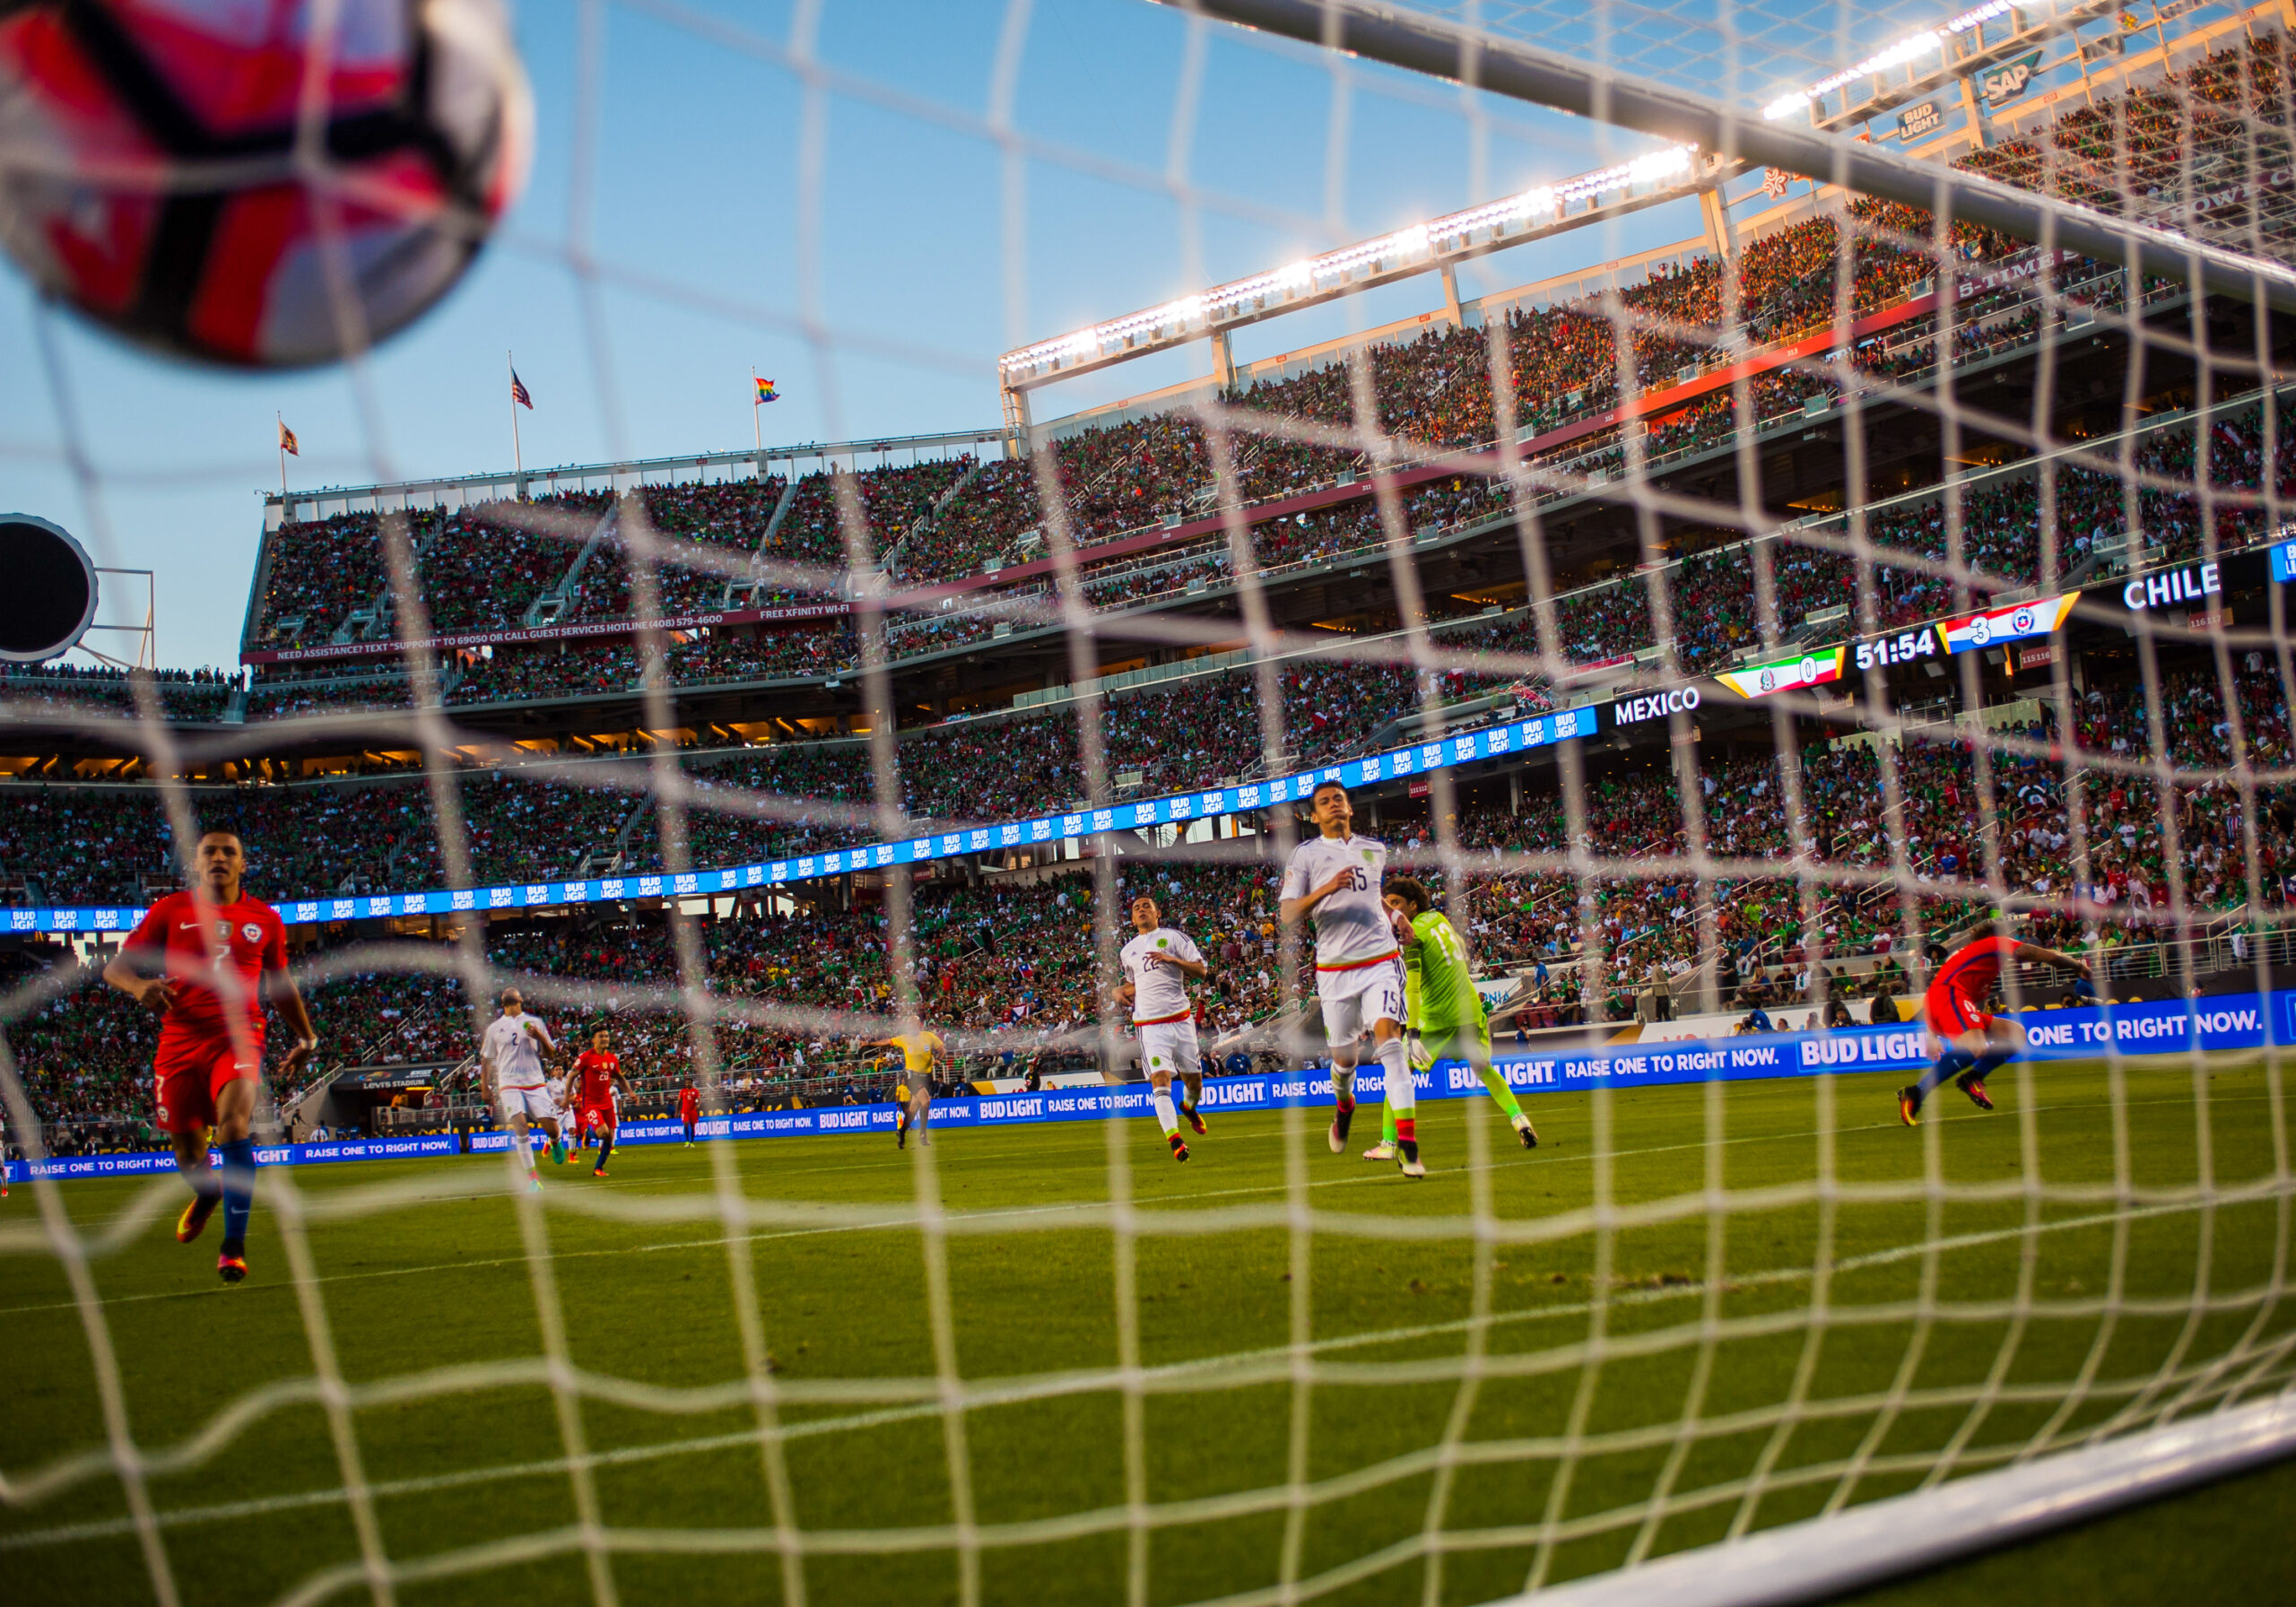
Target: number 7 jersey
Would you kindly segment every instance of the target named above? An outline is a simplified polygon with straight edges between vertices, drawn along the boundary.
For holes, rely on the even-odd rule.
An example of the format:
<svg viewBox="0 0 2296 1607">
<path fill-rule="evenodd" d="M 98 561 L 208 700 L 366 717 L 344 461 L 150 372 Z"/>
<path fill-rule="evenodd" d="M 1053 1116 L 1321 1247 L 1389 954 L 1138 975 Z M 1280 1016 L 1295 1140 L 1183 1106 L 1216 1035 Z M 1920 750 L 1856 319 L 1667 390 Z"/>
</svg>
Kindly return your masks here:
<svg viewBox="0 0 2296 1607">
<path fill-rule="evenodd" d="M 1386 847 L 1378 840 L 1356 835 L 1338 841 L 1319 835 L 1298 845 L 1284 871 L 1279 896 L 1283 899 L 1305 899 L 1342 872 L 1351 873 L 1351 882 L 1319 902 L 1311 914 L 1317 935 L 1316 965 L 1319 971 L 1351 969 L 1396 956 L 1399 949 L 1381 896 Z"/>
</svg>

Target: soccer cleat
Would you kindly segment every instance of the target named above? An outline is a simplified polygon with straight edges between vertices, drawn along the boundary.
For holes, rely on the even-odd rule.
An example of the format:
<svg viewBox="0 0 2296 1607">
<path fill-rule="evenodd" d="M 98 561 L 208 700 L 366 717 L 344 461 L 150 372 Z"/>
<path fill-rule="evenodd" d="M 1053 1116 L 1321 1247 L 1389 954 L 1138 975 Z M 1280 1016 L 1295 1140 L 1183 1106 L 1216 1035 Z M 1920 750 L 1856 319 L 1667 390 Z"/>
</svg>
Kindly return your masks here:
<svg viewBox="0 0 2296 1607">
<path fill-rule="evenodd" d="M 247 1277 L 248 1270 L 243 1247 L 236 1250 L 227 1242 L 219 1255 L 217 1269 L 222 1280 L 228 1284 L 237 1284 Z"/>
<path fill-rule="evenodd" d="M 529 1180 L 529 1191 L 537 1194 L 543 1192 L 543 1186 L 540 1182 L 537 1171 L 530 1167 L 528 1177 Z"/>
<path fill-rule="evenodd" d="M 550 1152 L 553 1164 L 561 1165 L 565 1164 L 568 1153 L 567 1148 L 562 1139 L 553 1141 Z"/>
<path fill-rule="evenodd" d="M 1908 1126 L 1918 1125 L 1920 1094 L 1917 1085 L 1907 1085 L 1897 1090 L 1897 1101 L 1901 1123 Z"/>
<path fill-rule="evenodd" d="M 1985 1087 L 1982 1078 L 1975 1075 L 1973 1070 L 1961 1074 L 1954 1079 L 1955 1086 L 1964 1092 L 1979 1108 L 1990 1112 L 1996 1108 Z"/>
<path fill-rule="evenodd" d="M 1399 1157 L 1399 1168 L 1405 1177 L 1417 1179 L 1425 1178 L 1428 1170 L 1420 1160 L 1418 1144 L 1413 1140 L 1398 1140 L 1396 1146 Z"/>
<path fill-rule="evenodd" d="M 179 1243 L 190 1243 L 199 1237 L 210 1219 L 222 1202 L 222 1193 L 195 1194 L 194 1200 L 187 1205 L 178 1220 L 175 1235 Z"/>
<path fill-rule="evenodd" d="M 1351 1102 L 1337 1108 L 1327 1136 L 1331 1151 L 1335 1153 L 1344 1153 L 1354 1107 Z"/>
<path fill-rule="evenodd" d="M 1196 1134 L 1203 1135 L 1209 1130 L 1196 1106 L 1189 1103 L 1179 1107 L 1179 1113 L 1188 1123 Z"/>
<path fill-rule="evenodd" d="M 610 1176 L 603 1167 L 603 1166 L 593 1168 L 593 1174 L 594 1177 L 604 1178 Z"/>
<path fill-rule="evenodd" d="M 897 1125 L 897 1149 L 905 1150 L 907 1128 L 905 1123 Z"/>
<path fill-rule="evenodd" d="M 1523 1147 L 1527 1150 L 1537 1148 L 1538 1137 L 1533 1125 L 1526 1115 L 1518 1115 L 1512 1118 L 1512 1125 Z"/>
<path fill-rule="evenodd" d="M 1367 1161 L 1384 1161 L 1396 1159 L 1396 1147 L 1390 1142 L 1384 1140 L 1363 1151 L 1362 1158 Z"/>
<path fill-rule="evenodd" d="M 1189 1159 L 1189 1148 L 1178 1134 L 1169 1134 L 1169 1142 L 1174 1160 L 1184 1162 Z"/>
</svg>

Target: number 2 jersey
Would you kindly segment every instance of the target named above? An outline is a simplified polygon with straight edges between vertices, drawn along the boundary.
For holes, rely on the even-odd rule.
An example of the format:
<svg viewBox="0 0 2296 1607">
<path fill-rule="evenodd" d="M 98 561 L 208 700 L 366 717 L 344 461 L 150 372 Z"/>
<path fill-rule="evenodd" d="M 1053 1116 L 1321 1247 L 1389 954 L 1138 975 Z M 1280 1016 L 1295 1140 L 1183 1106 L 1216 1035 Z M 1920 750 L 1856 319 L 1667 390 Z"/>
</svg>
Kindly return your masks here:
<svg viewBox="0 0 2296 1607">
<path fill-rule="evenodd" d="M 1285 869 L 1279 895 L 1284 899 L 1305 899 L 1342 872 L 1350 873 L 1350 881 L 1319 902 L 1310 915 L 1316 928 L 1316 965 L 1318 972 L 1348 971 L 1395 957 L 1399 951 L 1381 894 L 1386 849 L 1383 843 L 1359 835 L 1337 839 L 1318 836 L 1299 844 Z"/>
<path fill-rule="evenodd" d="M 189 1042 L 230 1043 L 235 1014 L 245 1034 L 245 1047 L 259 1054 L 265 1034 L 261 984 L 265 970 L 287 970 L 283 925 L 271 906 L 244 896 L 231 905 L 218 907 L 182 890 L 158 899 L 126 941 L 123 951 L 130 956 L 161 956 L 168 977 L 176 984 L 175 1002 L 161 1021 L 161 1047 Z"/>
</svg>

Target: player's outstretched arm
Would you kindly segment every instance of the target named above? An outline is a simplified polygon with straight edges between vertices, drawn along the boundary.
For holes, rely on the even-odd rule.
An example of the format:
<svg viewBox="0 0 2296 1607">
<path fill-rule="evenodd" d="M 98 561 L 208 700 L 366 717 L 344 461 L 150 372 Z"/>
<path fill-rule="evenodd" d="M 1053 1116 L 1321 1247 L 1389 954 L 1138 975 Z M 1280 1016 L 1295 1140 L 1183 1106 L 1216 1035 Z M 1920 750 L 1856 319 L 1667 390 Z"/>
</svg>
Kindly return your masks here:
<svg viewBox="0 0 2296 1607">
<path fill-rule="evenodd" d="M 2092 977 L 2091 968 L 2086 960 L 2049 948 L 2020 941 L 2013 951 L 2013 957 L 2019 960 L 2049 964 L 2072 970 L 2085 977 Z"/>
<path fill-rule="evenodd" d="M 305 1002 L 287 964 L 283 936 L 265 954 L 264 963 L 271 1001 L 294 1035 L 294 1043 L 278 1068 L 282 1078 L 292 1075 L 310 1058 L 317 1047 L 316 1032 Z"/>
</svg>

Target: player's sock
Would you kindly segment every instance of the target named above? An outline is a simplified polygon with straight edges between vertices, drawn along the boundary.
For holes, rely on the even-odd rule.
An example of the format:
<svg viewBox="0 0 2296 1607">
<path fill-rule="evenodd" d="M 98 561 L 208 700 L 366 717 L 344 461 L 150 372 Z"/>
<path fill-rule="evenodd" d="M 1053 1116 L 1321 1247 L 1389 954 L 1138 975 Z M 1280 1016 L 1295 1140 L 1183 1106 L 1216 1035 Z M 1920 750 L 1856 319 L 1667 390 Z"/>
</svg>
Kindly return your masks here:
<svg viewBox="0 0 2296 1607">
<path fill-rule="evenodd" d="M 230 1247 L 243 1245 L 251 1213 L 257 1167 L 252 1138 L 244 1138 L 217 1145 L 223 1160 L 222 1185 L 223 1196 L 224 1241 L 228 1252 Z"/>
<path fill-rule="evenodd" d="M 1914 1085 L 1913 1103 L 1917 1110 L 1928 1094 L 1941 1082 L 1958 1074 L 1974 1064 L 1974 1058 L 1962 1051 L 1949 1048 L 1924 1073 Z"/>
<path fill-rule="evenodd" d="M 1494 1064 L 1485 1064 L 1474 1067 L 1495 1102 L 1511 1122 L 1522 1115 L 1519 1100 L 1513 1092 L 1503 1073 Z"/>
<path fill-rule="evenodd" d="M 1152 1105 L 1164 1134 L 1168 1139 L 1176 1137 L 1178 1128 L 1178 1118 L 1169 1089 L 1154 1089 L 1152 1094 Z"/>
<path fill-rule="evenodd" d="M 1376 1052 L 1382 1067 L 1387 1103 L 1398 1117 L 1398 1137 L 1402 1139 L 1401 1123 L 1411 1116 L 1415 1108 L 1415 1085 L 1408 1063 L 1406 1046 L 1399 1037 L 1378 1046 Z"/>
<path fill-rule="evenodd" d="M 601 1136 L 599 1151 L 596 1163 L 596 1168 L 600 1171 L 604 1171 L 614 1146 L 614 1134 L 609 1131 Z"/>
<path fill-rule="evenodd" d="M 1382 1126 L 1382 1143 L 1392 1146 L 1397 1136 L 1397 1119 L 1394 1104 L 1388 1103 L 1383 1106 Z"/>
</svg>

